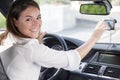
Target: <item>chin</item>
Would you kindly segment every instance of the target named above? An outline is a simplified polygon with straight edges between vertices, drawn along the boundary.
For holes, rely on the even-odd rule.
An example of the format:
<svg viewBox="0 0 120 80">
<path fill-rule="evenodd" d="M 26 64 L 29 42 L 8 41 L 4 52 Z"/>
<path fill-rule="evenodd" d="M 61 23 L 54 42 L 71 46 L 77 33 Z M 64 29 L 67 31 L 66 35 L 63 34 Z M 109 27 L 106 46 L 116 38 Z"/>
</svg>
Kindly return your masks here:
<svg viewBox="0 0 120 80">
<path fill-rule="evenodd" d="M 29 37 L 32 38 L 37 38 L 39 36 L 36 32 L 36 34 L 29 34 Z"/>
<path fill-rule="evenodd" d="M 37 35 L 33 36 L 30 37 L 32 38 L 37 38 L 39 36 Z"/>
</svg>

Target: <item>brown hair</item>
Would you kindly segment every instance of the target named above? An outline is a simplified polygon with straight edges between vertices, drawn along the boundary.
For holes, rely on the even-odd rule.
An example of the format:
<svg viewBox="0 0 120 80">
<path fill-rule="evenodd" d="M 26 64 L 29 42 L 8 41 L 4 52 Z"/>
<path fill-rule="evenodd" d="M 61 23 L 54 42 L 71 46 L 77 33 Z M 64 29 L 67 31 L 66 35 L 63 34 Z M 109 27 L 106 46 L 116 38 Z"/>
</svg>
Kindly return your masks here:
<svg viewBox="0 0 120 80">
<path fill-rule="evenodd" d="M 7 29 L 4 33 L 0 34 L 0 45 L 3 45 L 3 42 L 5 38 L 6 40 L 8 33 Z"/>
<path fill-rule="evenodd" d="M 14 19 L 18 20 L 22 12 L 28 8 L 28 7 L 32 6 L 38 8 L 40 11 L 39 5 L 33 0 L 15 0 L 17 1 L 13 2 L 9 10 L 7 17 L 6 23 L 7 29 L 4 33 L 0 35 L 0 46 L 5 38 L 6 40 L 7 35 L 9 32 L 13 34 L 14 36 L 23 37 L 28 37 L 26 36 L 20 32 L 14 24 L 13 19 Z"/>
</svg>

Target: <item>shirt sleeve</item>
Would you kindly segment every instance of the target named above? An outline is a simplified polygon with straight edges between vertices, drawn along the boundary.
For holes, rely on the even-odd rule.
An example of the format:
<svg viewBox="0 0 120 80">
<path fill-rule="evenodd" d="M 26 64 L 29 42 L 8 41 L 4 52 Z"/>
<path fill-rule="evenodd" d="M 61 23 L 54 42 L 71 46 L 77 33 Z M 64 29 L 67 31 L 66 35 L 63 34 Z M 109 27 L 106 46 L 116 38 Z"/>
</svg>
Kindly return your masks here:
<svg viewBox="0 0 120 80">
<path fill-rule="evenodd" d="M 70 71 L 74 70 L 79 69 L 80 61 L 81 63 L 81 58 L 78 52 L 79 51 L 73 50 L 69 50 L 71 51 L 66 52 L 68 59 L 68 66 L 65 68 L 63 69 L 72 70 Z"/>
<path fill-rule="evenodd" d="M 31 61 L 32 61 L 36 64 L 40 66 L 48 67 L 63 68 L 67 70 L 75 70 L 79 68 L 79 66 L 81 59 L 79 53 L 75 50 L 63 51 L 59 51 L 49 48 L 46 46 L 42 44 L 38 44 L 38 43 L 36 44 L 28 45 L 30 48 L 31 57 Z"/>
</svg>

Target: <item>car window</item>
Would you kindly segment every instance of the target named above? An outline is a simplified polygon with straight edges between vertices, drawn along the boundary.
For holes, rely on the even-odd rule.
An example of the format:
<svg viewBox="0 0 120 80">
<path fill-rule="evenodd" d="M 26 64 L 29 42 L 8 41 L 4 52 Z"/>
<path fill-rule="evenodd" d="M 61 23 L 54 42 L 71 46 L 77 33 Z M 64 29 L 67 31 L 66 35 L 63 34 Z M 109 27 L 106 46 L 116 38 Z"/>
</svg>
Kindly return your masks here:
<svg viewBox="0 0 120 80">
<path fill-rule="evenodd" d="M 40 8 L 42 17 L 42 31 L 45 31 L 49 33 L 53 33 L 58 34 L 64 36 L 75 38 L 85 41 L 89 39 L 90 35 L 91 36 L 95 26 L 99 20 L 106 18 L 114 18 L 118 21 L 117 22 L 115 25 L 115 30 L 111 31 L 105 31 L 104 35 L 101 38 L 98 42 L 99 43 L 120 43 L 120 36 L 119 38 L 120 32 L 120 16 L 119 18 L 120 10 L 120 1 L 118 0 L 110 0 L 112 4 L 113 7 L 109 15 L 89 15 L 81 14 L 79 11 L 80 5 L 85 1 L 65 0 L 35 0 L 40 4 Z M 6 29 L 5 28 L 5 18 L 0 12 L 0 30 Z M 85 3 L 87 2 L 86 0 Z"/>
<path fill-rule="evenodd" d="M 115 25 L 115 30 L 107 31 L 105 31 L 105 32 L 101 38 L 98 42 L 99 43 L 120 43 L 120 38 L 118 38 L 120 33 L 119 29 L 120 27 L 120 16 L 119 18 L 120 10 L 120 5 L 117 0 L 111 0 L 113 8 L 112 7 L 111 11 L 109 15 L 90 15 L 80 14 L 79 10 L 80 6 L 83 2 L 86 3 L 86 1 L 72 1 L 69 3 L 65 4 L 57 2 L 55 3 L 54 4 L 49 2 L 49 3 L 40 4 L 42 17 L 43 23 L 42 30 L 45 31 L 52 33 L 56 33 L 62 35 L 62 36 L 66 36 L 76 38 L 85 41 L 91 36 L 95 26 L 97 23 L 99 21 L 103 19 L 110 18 L 114 18 L 118 21 L 117 22 Z"/>
<path fill-rule="evenodd" d="M 3 16 L 1 12 L 0 13 L 0 30 L 4 30 L 5 29 L 6 21 L 5 17 Z"/>
</svg>

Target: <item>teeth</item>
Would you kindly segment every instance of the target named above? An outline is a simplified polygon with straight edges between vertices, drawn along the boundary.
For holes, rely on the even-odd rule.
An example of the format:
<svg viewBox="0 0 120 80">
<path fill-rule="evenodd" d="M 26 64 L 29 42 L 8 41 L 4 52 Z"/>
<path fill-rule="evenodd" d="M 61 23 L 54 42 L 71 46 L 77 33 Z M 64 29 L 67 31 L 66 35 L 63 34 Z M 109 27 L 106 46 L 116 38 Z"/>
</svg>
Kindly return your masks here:
<svg viewBox="0 0 120 80">
<path fill-rule="evenodd" d="M 37 29 L 32 29 L 29 31 L 36 32 L 37 32 Z"/>
</svg>

